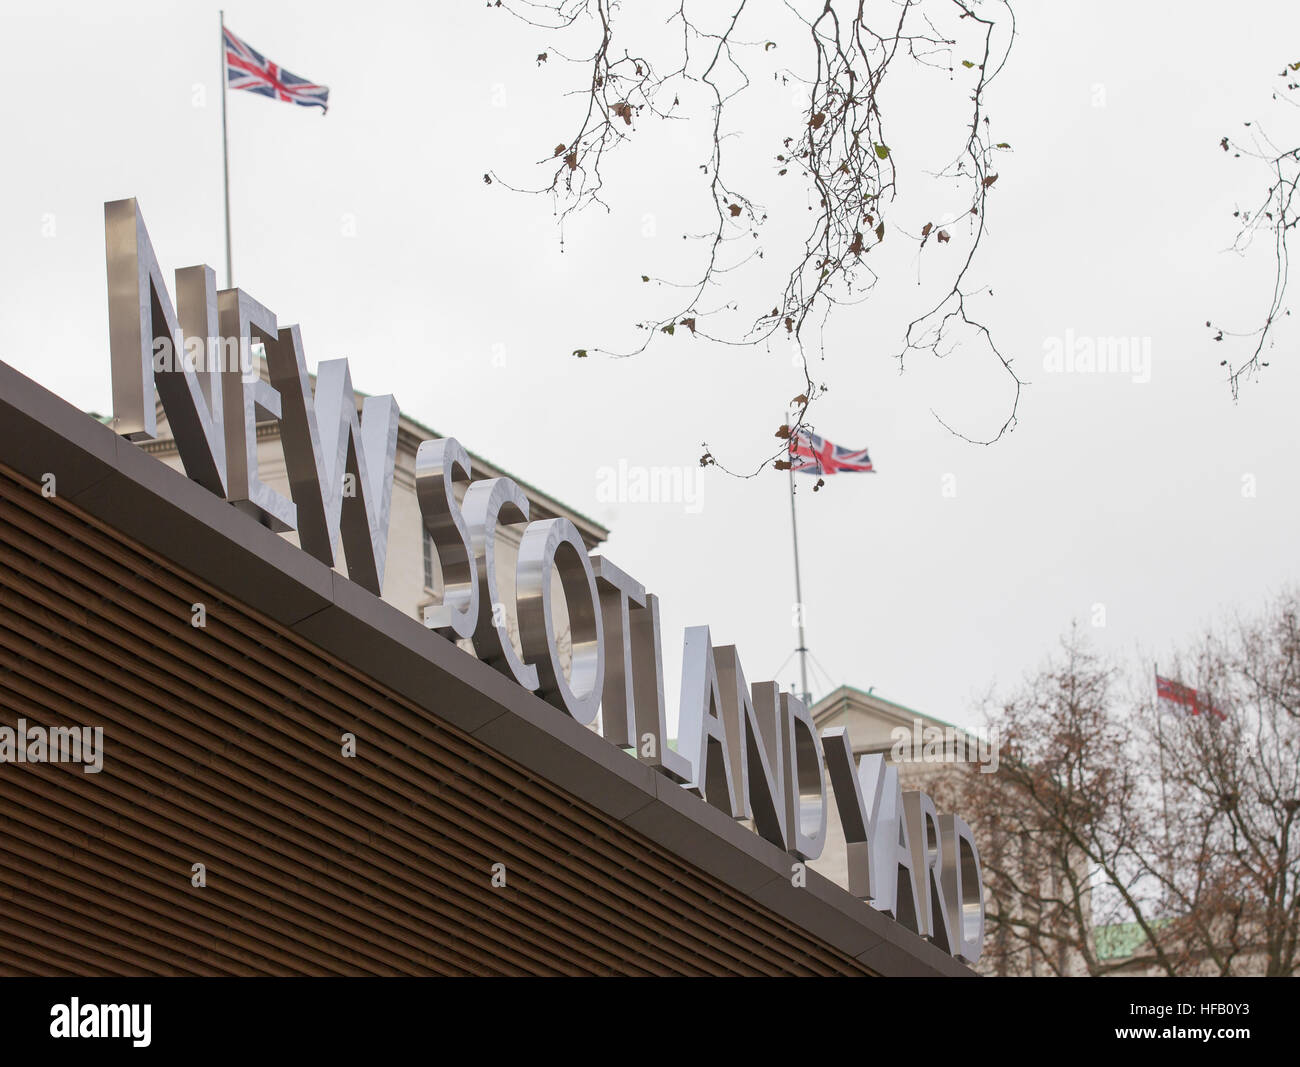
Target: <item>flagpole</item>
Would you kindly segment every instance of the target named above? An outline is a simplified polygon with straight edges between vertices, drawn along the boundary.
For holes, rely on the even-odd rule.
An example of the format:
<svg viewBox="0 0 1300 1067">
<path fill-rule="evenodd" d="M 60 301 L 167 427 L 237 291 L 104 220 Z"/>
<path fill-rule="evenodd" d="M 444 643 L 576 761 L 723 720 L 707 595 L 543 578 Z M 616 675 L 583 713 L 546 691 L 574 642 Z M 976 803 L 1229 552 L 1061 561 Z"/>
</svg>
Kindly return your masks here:
<svg viewBox="0 0 1300 1067">
<path fill-rule="evenodd" d="M 1159 750 L 1160 770 L 1160 785 L 1166 864 L 1173 862 L 1169 835 L 1170 827 L 1166 788 L 1167 773 L 1165 763 L 1165 752 L 1162 727 L 1163 706 L 1159 694 L 1159 677 L 1158 661 L 1153 661 L 1153 671 L 1157 690 L 1156 707 L 1157 746 Z"/>
<path fill-rule="evenodd" d="M 227 91 L 228 75 L 226 61 L 226 50 L 224 36 L 224 9 L 219 14 L 221 29 L 221 101 L 224 187 L 225 229 L 226 273 L 226 288 L 233 288 L 232 271 L 230 208 L 228 148 L 227 131 Z"/>
<path fill-rule="evenodd" d="M 805 705 L 811 705 L 811 695 L 808 688 L 807 655 L 804 627 L 804 606 L 801 587 L 795 496 L 794 465 L 792 460 L 788 466 L 795 581 L 796 585 L 796 604 L 798 623 L 798 646 L 796 650 L 800 657 L 802 695 Z M 791 428 L 792 436 L 795 429 Z M 787 426 L 789 416 L 787 411 Z"/>
</svg>

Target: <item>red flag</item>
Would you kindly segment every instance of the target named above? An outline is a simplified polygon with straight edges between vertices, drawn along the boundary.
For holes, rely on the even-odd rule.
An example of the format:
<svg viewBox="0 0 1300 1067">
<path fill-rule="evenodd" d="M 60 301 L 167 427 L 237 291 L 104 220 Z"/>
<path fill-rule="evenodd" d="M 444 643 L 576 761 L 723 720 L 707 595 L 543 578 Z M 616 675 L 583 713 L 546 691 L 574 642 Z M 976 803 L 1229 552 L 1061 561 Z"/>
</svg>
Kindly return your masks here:
<svg viewBox="0 0 1300 1067">
<path fill-rule="evenodd" d="M 1199 692 L 1195 689 L 1161 676 L 1157 672 L 1156 676 L 1157 697 L 1188 710 L 1193 716 L 1198 715 L 1203 711 L 1213 714 L 1220 720 L 1226 720 L 1226 715 L 1219 708 L 1215 706 L 1208 696 Z"/>
</svg>

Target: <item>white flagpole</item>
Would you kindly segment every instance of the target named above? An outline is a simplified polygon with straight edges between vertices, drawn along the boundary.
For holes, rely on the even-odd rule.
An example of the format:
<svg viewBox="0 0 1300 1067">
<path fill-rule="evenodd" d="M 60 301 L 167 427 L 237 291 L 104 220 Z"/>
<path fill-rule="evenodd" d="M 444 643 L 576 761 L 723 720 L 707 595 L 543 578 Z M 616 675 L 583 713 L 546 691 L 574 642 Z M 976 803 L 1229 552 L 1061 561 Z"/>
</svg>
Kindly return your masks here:
<svg viewBox="0 0 1300 1067">
<path fill-rule="evenodd" d="M 232 270 L 230 208 L 228 150 L 227 131 L 227 90 L 228 76 L 224 35 L 224 9 L 219 14 L 221 29 L 221 81 L 224 190 L 226 268 L 226 288 L 233 288 Z"/>
<path fill-rule="evenodd" d="M 811 706 L 811 696 L 808 685 L 807 662 L 807 652 L 804 628 L 804 606 L 801 587 L 797 527 L 793 457 L 788 454 L 789 466 L 789 484 L 796 593 L 796 606 L 798 622 L 798 646 L 796 650 L 800 657 L 802 698 L 806 706 Z M 787 411 L 787 425 L 790 416 Z M 791 431 L 793 441 L 793 427 Z"/>
</svg>

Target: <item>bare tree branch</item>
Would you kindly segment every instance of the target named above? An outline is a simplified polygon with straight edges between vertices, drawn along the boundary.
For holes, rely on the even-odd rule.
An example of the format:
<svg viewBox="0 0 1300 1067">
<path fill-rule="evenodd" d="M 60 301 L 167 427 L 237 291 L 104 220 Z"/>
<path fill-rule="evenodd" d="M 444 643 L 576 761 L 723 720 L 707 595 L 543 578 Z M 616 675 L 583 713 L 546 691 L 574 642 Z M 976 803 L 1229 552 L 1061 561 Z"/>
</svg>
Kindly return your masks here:
<svg viewBox="0 0 1300 1067">
<path fill-rule="evenodd" d="M 1231 337 L 1254 339 L 1248 356 L 1238 363 L 1226 357 L 1219 365 L 1227 368 L 1228 380 L 1234 402 L 1239 397 L 1241 385 L 1258 375 L 1269 363 L 1261 357 L 1272 347 L 1275 329 L 1280 319 L 1291 314 L 1285 302 L 1289 281 L 1289 238 L 1300 219 L 1300 206 L 1296 200 L 1297 186 L 1300 181 L 1300 145 L 1281 150 L 1257 123 L 1247 122 L 1248 139 L 1240 140 L 1225 136 L 1219 143 L 1224 152 L 1233 152 L 1235 158 L 1251 158 L 1265 165 L 1269 176 L 1268 188 L 1253 210 L 1236 209 L 1232 216 L 1241 222 L 1231 249 L 1243 257 L 1261 235 L 1268 235 L 1273 261 L 1273 278 L 1267 306 L 1261 325 L 1245 333 L 1233 333 L 1206 321 L 1206 327 L 1213 331 L 1216 343 Z M 1287 64 L 1279 76 L 1288 80 L 1283 92 L 1294 93 L 1300 86 L 1295 77 L 1300 65 L 1300 61 Z M 1274 92 L 1273 100 L 1300 106 L 1296 99 Z"/>
<path fill-rule="evenodd" d="M 562 229 L 572 214 L 596 205 L 610 210 L 602 169 L 611 153 L 629 143 L 639 124 L 652 119 L 684 121 L 700 90 L 708 113 L 709 148 L 697 167 L 711 204 L 712 226 L 695 238 L 704 246 L 697 270 L 685 279 L 642 277 L 669 292 L 681 291 L 670 313 L 636 323 L 643 336 L 632 349 L 575 348 L 579 358 L 595 353 L 623 358 L 644 353 L 654 342 L 682 333 L 733 346 L 791 344 L 801 375 L 791 421 L 776 434 L 783 441 L 806 423 L 809 407 L 827 388 L 812 372 L 812 354 L 824 359 L 824 327 L 833 308 L 861 301 L 877 284 L 881 253 L 870 259 L 892 231 L 912 236 L 922 251 L 959 243 L 952 231 L 964 217 L 972 222 L 965 249 L 943 299 L 908 326 L 898 361 L 921 349 L 942 357 L 963 341 L 962 330 L 991 353 L 1012 384 L 1009 412 L 989 443 L 1013 428 L 1023 383 L 969 305 L 968 277 L 984 234 L 988 195 L 998 176 L 992 160 L 1011 146 L 991 141 L 985 103 L 988 87 L 1004 67 L 1016 33 L 1009 0 L 821 0 L 760 5 L 757 0 L 731 0 L 723 16 L 689 0 L 676 0 L 668 15 L 675 51 L 645 37 L 627 43 L 620 0 L 504 0 L 495 5 L 533 27 L 591 42 L 573 57 L 550 46 L 536 57 L 539 64 L 558 56 L 584 68 L 580 114 L 544 162 L 550 178 L 539 188 L 521 189 L 491 172 L 484 179 L 552 198 Z M 968 207 L 955 217 L 890 226 L 901 175 L 886 132 L 886 104 L 891 71 L 921 68 L 969 79 L 970 118 L 961 148 L 940 176 L 969 191 Z M 789 252 L 761 239 L 769 215 L 737 182 L 729 148 L 734 102 L 750 88 L 756 57 L 775 49 L 794 54 L 795 62 L 773 74 L 782 85 L 802 87 L 807 101 L 792 126 L 752 131 L 744 136 L 770 141 L 776 178 L 804 183 L 811 207 L 801 243 Z M 767 258 L 780 265 L 781 288 L 769 302 L 744 310 L 738 271 Z M 730 470 L 706 446 L 701 462 L 747 478 L 787 456 L 784 442 L 753 469 Z M 956 59 L 971 44 L 972 59 Z M 746 40 L 760 26 L 771 32 Z"/>
</svg>

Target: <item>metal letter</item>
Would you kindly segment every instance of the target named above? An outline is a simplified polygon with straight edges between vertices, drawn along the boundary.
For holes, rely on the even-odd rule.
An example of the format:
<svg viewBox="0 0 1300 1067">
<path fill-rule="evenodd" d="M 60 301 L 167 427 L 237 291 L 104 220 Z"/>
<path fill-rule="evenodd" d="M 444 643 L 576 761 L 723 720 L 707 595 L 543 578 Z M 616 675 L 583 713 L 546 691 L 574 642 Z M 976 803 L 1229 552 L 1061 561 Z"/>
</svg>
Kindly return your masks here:
<svg viewBox="0 0 1300 1067">
<path fill-rule="evenodd" d="M 747 743 L 752 752 L 752 745 L 759 744 L 771 775 L 770 788 L 782 839 L 779 843 L 775 837 L 768 838 L 788 852 L 791 846 L 792 829 L 788 821 L 789 813 L 786 785 L 786 736 L 783 728 L 779 686 L 776 682 L 769 681 L 752 684 L 751 689 L 754 717 L 747 730 Z M 751 756 L 749 772 L 751 781 L 755 778 L 755 765 Z M 759 773 L 757 778 L 766 781 L 766 775 Z"/>
<path fill-rule="evenodd" d="M 238 365 L 223 367 L 223 391 L 227 470 L 227 499 L 274 530 L 282 531 L 296 528 L 296 509 L 291 501 L 265 484 L 259 476 L 256 433 L 258 416 L 279 419 L 281 410 L 279 393 L 267 382 L 262 381 L 252 360 L 251 345 L 254 338 L 264 343 L 275 340 L 277 328 L 275 315 L 246 293 L 237 288 L 218 293 L 218 314 L 222 338 L 237 341 Z"/>
<path fill-rule="evenodd" d="M 602 623 L 607 648 L 601 708 L 603 737 L 620 748 L 636 747 L 638 742 L 636 715 L 631 623 L 631 613 L 634 608 L 644 610 L 646 595 L 644 587 L 603 556 L 597 555 L 591 558 L 599 595 Z"/>
<path fill-rule="evenodd" d="M 495 605 L 501 603 L 495 549 L 496 531 L 503 512 L 513 513 L 515 522 L 528 522 L 529 500 L 512 479 L 502 477 L 473 482 L 466 490 L 461 511 L 470 536 L 472 550 L 476 561 L 478 598 L 477 623 L 472 635 L 476 653 L 480 658 L 530 691 L 536 691 L 540 683 L 537 668 L 522 661 L 517 654 L 504 621 L 499 626 L 495 620 Z M 444 587 L 447 587 L 447 570 L 459 574 L 458 568 L 448 567 L 444 572 Z M 463 594 L 457 594 L 466 602 Z"/>
<path fill-rule="evenodd" d="M 176 280 L 180 317 L 178 321 L 136 200 L 128 199 L 104 204 L 114 422 L 115 431 L 133 441 L 152 440 L 157 436 L 155 382 L 187 475 L 211 491 L 226 496 L 226 472 L 221 381 L 216 363 L 217 323 L 214 275 L 207 267 L 190 267 L 177 272 Z M 200 340 L 206 357 L 203 369 L 190 367 L 184 356 L 186 334 Z M 155 380 L 154 344 L 161 343 L 166 360 Z"/>
<path fill-rule="evenodd" d="M 324 474 L 327 522 L 332 546 L 342 537 L 349 578 L 378 596 L 383 593 L 392 491 L 400 413 L 392 395 L 365 398 L 359 420 L 347 359 L 322 361 L 318 366 L 314 401 Z M 344 473 L 352 476 L 355 495 L 344 495 Z M 417 455 L 417 495 L 419 483 L 419 463 Z"/>
<path fill-rule="evenodd" d="M 175 274 L 181 340 L 186 347 L 194 340 L 202 351 L 203 366 L 193 368 L 177 353 L 180 362 L 157 377 L 157 388 L 187 476 L 224 498 L 227 487 L 227 471 L 223 408 L 223 383 L 215 274 L 209 266 L 201 265 L 181 269 Z"/>
<path fill-rule="evenodd" d="M 594 574 L 581 535 L 569 519 L 557 518 L 532 522 L 526 527 L 520 544 L 516 583 L 521 642 L 525 659 L 537 664 L 540 678 L 539 694 L 583 725 L 593 723 L 600 705 L 603 684 L 604 662 L 603 631 Z M 554 625 L 551 575 L 558 574 L 569 617 L 572 663 L 567 677 L 561 665 Z"/>
<path fill-rule="evenodd" d="M 325 471 L 312 392 L 298 325 L 279 328 L 276 340 L 264 342 L 271 386 L 280 394 L 281 412 L 281 439 L 291 491 L 297 514 L 297 530 L 300 544 L 303 549 L 332 568 L 335 562 L 334 547 L 327 514 L 326 498 L 329 481 Z"/>
<path fill-rule="evenodd" d="M 884 757 L 878 754 L 864 755 L 861 766 L 855 766 L 850 740 L 846 727 L 832 727 L 822 732 L 826 766 L 832 785 L 846 841 L 849 893 L 869 902 L 876 898 L 880 889 L 873 849 L 885 777 L 880 771 Z"/>
<path fill-rule="evenodd" d="M 686 627 L 684 638 L 679 733 L 680 742 L 692 762 L 693 774 L 688 788 L 733 818 L 743 818 L 745 809 L 738 772 L 732 768 L 732 752 L 713 651 L 709 626 Z"/>
<path fill-rule="evenodd" d="M 688 757 L 670 747 L 668 742 L 663 674 L 659 600 L 655 594 L 646 593 L 645 609 L 631 611 L 630 617 L 637 746 L 637 758 L 672 781 L 679 783 L 690 782 L 692 775 L 692 765 Z M 645 755 L 640 741 L 648 733 L 655 739 L 654 754 Z"/>
<path fill-rule="evenodd" d="M 945 901 L 944 878 L 944 864 L 937 810 L 931 797 L 921 791 L 907 791 L 902 794 L 905 817 L 908 825 L 914 876 L 918 884 L 918 932 L 943 950 L 952 953 L 954 949 L 948 906 Z"/>
<path fill-rule="evenodd" d="M 872 906 L 894 917 L 914 932 L 918 932 L 919 901 L 911 854 L 907 823 L 903 816 L 901 788 L 896 767 L 878 756 L 864 758 L 860 767 L 860 776 L 864 794 L 879 797 L 873 821 L 873 859 L 875 870 L 879 872 L 879 882 Z"/>
<path fill-rule="evenodd" d="M 442 604 L 426 609 L 426 624 L 450 641 L 474 636 L 479 610 L 479 590 L 475 567 L 475 552 L 468 525 L 453 491 L 455 481 L 470 481 L 472 474 L 471 460 L 455 437 L 421 442 L 416 457 L 416 489 L 424 526 L 432 540 L 443 578 Z"/>
<path fill-rule="evenodd" d="M 761 700 L 765 697 L 762 685 L 748 686 L 735 646 L 724 646 L 713 650 L 733 760 L 740 769 L 740 789 L 746 817 L 753 819 L 756 833 L 784 850 L 788 847 L 783 771 L 780 763 L 770 757 L 766 746 L 773 739 L 765 738 L 759 724 L 755 695 Z"/>
<path fill-rule="evenodd" d="M 792 839 L 790 851 L 802 860 L 815 860 L 821 855 L 825 842 L 827 821 L 824 758 L 822 747 L 810 714 L 801 700 L 789 693 L 780 693 L 781 717 L 785 732 L 786 748 L 785 784 L 788 828 Z"/>
<path fill-rule="evenodd" d="M 969 826 L 957 815 L 942 815 L 938 821 L 944 854 L 943 869 L 945 899 L 948 905 L 951 929 L 955 935 L 954 956 L 963 962 L 974 965 L 981 957 L 985 923 L 985 908 L 981 865 L 977 846 Z"/>
</svg>

